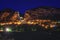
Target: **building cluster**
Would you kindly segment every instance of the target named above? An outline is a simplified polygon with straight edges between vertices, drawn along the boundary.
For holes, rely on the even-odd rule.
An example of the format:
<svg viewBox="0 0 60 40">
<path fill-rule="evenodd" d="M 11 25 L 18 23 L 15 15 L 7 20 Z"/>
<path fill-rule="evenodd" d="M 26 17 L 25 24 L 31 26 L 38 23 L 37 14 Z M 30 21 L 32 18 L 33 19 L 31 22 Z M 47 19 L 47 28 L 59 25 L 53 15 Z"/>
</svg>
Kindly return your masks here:
<svg viewBox="0 0 60 40">
<path fill-rule="evenodd" d="M 60 18 L 59 17 L 60 17 L 60 9 L 59 8 L 48 8 L 48 7 L 40 7 L 40 8 L 35 8 L 35 9 L 28 10 L 25 12 L 24 19 L 27 21 L 28 24 L 38 24 L 45 27 L 46 29 L 49 25 L 50 27 L 55 27 L 56 25 L 59 25 L 57 24 L 58 22 L 57 21 L 60 21 Z M 60 24 L 60 23 L 59 24 Z"/>
<path fill-rule="evenodd" d="M 2 10 L 0 13 L 0 23 L 3 22 L 15 21 L 19 21 L 20 19 L 20 15 L 18 11 L 14 11 L 9 9 L 4 9 L 6 10 Z"/>
<path fill-rule="evenodd" d="M 59 14 L 60 16 L 60 9 L 56 8 L 52 8 L 44 7 L 39 7 L 41 8 L 36 8 L 29 10 L 26 11 L 24 17 L 29 19 L 46 19 L 55 20 L 60 19 L 59 16 L 60 18 Z M 29 18 L 29 17 L 30 17 L 31 18 Z"/>
<path fill-rule="evenodd" d="M 6 9 L 2 11 L 0 11 L 0 25 L 6 26 L 11 25 L 17 25 L 17 26 L 25 24 L 31 25 L 35 25 L 38 24 L 38 25 L 47 29 L 48 27 L 52 28 L 55 27 L 60 26 L 59 24 L 60 24 L 59 20 L 60 22 L 60 9 L 56 8 L 51 8 L 45 7 L 41 7 L 39 8 L 31 9 L 26 11 L 24 17 L 21 17 L 18 11 L 14 11 L 9 9 Z"/>
</svg>

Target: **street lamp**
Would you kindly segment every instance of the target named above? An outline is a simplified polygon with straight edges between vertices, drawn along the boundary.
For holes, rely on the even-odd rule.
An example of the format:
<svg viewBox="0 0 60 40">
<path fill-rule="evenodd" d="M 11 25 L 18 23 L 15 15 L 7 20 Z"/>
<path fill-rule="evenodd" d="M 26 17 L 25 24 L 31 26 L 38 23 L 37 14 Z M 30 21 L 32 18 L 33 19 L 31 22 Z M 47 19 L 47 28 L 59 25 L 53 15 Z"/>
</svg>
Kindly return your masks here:
<svg viewBox="0 0 60 40">
<path fill-rule="evenodd" d="M 12 32 L 12 29 L 10 28 L 5 28 L 5 31 L 8 32 Z"/>
</svg>

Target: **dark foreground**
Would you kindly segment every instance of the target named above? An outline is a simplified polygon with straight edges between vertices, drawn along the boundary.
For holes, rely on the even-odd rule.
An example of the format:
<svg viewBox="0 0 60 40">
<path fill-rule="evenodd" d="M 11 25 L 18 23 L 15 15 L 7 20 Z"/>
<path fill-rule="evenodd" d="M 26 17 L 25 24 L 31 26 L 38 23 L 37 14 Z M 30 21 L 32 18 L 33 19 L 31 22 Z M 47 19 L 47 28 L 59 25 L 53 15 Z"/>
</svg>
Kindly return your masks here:
<svg viewBox="0 0 60 40">
<path fill-rule="evenodd" d="M 39 32 L 19 32 L 7 33 L 0 33 L 1 35 L 0 36 L 0 40 L 4 39 L 2 40 L 9 40 L 7 39 L 14 40 L 60 40 L 60 32 L 49 32 L 45 31 L 41 31 Z"/>
</svg>

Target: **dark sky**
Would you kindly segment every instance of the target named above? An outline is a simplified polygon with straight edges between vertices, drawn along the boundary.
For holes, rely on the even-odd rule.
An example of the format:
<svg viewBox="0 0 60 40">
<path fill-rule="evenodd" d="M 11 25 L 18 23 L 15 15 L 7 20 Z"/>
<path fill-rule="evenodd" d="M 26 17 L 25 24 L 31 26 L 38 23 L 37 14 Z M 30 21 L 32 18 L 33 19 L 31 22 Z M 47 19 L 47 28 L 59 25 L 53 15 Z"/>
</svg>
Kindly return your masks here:
<svg viewBox="0 0 60 40">
<path fill-rule="evenodd" d="M 17 10 L 21 13 L 23 14 L 25 10 L 38 7 L 41 6 L 51 6 L 60 8 L 60 1 L 58 0 L 0 0 L 0 9 L 7 8 L 11 8 L 15 10 Z"/>
</svg>

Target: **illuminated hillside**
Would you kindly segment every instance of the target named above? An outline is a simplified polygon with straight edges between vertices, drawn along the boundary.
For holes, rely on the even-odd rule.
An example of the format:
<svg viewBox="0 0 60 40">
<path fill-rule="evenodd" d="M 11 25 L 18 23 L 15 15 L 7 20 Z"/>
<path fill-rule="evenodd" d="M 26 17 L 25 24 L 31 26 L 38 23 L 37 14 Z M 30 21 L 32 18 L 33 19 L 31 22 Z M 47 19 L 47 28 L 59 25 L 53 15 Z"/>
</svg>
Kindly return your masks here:
<svg viewBox="0 0 60 40">
<path fill-rule="evenodd" d="M 34 8 L 26 11 L 24 17 L 30 19 L 43 19 L 56 20 L 60 20 L 60 8 L 47 7 L 37 7 L 39 8 Z M 28 14 L 29 18 L 27 16 Z"/>
<path fill-rule="evenodd" d="M 19 17 L 20 19 L 20 15 L 18 11 L 16 11 L 9 9 L 4 9 L 6 10 L 2 10 L 0 14 L 0 22 L 8 22 L 13 21 L 11 22 L 16 21 L 20 20 Z"/>
<path fill-rule="evenodd" d="M 43 27 L 48 28 L 50 25 L 51 28 L 59 24 L 60 24 L 60 23 L 58 23 L 60 20 L 60 8 L 56 8 L 48 7 L 38 7 L 40 8 L 36 8 L 28 10 L 25 12 L 24 18 L 27 22 L 29 24 L 37 24 Z"/>
<path fill-rule="evenodd" d="M 37 24 L 45 28 L 51 27 L 51 28 L 57 25 L 58 21 L 56 20 L 60 19 L 59 17 L 60 17 L 58 14 L 60 13 L 60 9 L 54 8 L 42 7 L 38 8 L 35 8 L 30 10 L 26 10 L 25 13 L 24 18 L 20 16 L 19 12 L 17 11 L 12 10 L 8 9 L 4 10 L 0 12 L 0 25 L 14 25 L 12 24 L 17 25 L 21 25 L 26 24 L 31 25 L 29 24 L 33 25 L 31 24 L 36 25 Z"/>
</svg>

